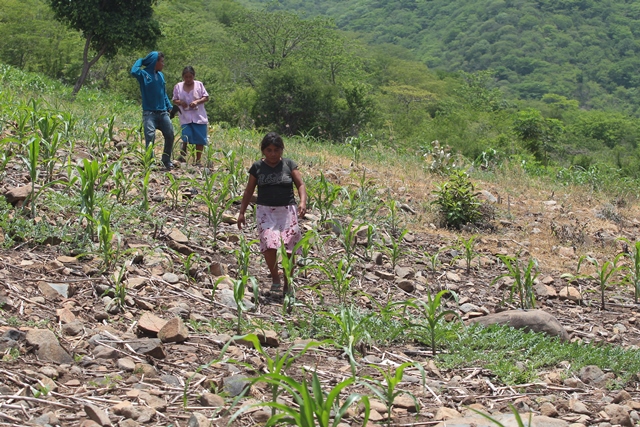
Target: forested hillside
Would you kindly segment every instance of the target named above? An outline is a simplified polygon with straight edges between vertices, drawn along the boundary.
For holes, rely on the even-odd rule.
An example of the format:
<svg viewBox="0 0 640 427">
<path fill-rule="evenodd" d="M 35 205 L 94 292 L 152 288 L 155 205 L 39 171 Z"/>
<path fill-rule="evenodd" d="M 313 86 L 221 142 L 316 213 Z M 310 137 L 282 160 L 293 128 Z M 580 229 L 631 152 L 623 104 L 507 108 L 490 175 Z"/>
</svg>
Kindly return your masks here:
<svg viewBox="0 0 640 427">
<path fill-rule="evenodd" d="M 253 0 L 246 3 L 267 3 L 270 9 L 294 10 L 309 16 L 328 16 L 334 18 L 338 28 L 363 34 L 367 41 L 377 44 L 388 43 L 405 47 L 431 68 L 451 71 L 464 70 L 468 72 L 489 69 L 495 70 L 498 83 L 512 98 L 539 99 L 546 93 L 554 93 L 578 100 L 582 107 L 619 110 L 637 114 L 640 103 L 638 92 L 640 61 L 640 3 L 631 1 L 593 0 L 408 0 L 383 1 L 377 0 L 314 1 L 292 0 Z"/>
<path fill-rule="evenodd" d="M 590 176 L 640 176 L 640 154 L 637 149 L 640 123 L 636 115 L 635 51 L 639 48 L 634 32 L 634 4 L 619 2 L 581 2 L 485 1 L 373 2 L 368 1 L 272 3 L 268 6 L 231 1 L 163 0 L 154 3 L 154 16 L 163 32 L 155 47 L 166 53 L 166 75 L 169 91 L 180 79 L 182 67 L 192 65 L 212 96 L 207 108 L 212 121 L 226 127 L 273 129 L 287 135 L 302 135 L 350 145 L 357 151 L 376 144 L 430 158 L 450 152 L 478 165 L 510 159 L 523 162 L 532 172 L 555 174 L 562 179 L 564 169 L 576 168 Z M 0 0 L 0 63 L 45 74 L 71 86 L 77 82 L 82 66 L 84 35 L 55 20 L 46 0 Z M 132 63 L 148 51 L 123 49 L 111 57 L 100 59 L 91 69 L 84 87 L 113 92 L 129 102 L 139 103 L 138 83 L 128 75 Z"/>
</svg>

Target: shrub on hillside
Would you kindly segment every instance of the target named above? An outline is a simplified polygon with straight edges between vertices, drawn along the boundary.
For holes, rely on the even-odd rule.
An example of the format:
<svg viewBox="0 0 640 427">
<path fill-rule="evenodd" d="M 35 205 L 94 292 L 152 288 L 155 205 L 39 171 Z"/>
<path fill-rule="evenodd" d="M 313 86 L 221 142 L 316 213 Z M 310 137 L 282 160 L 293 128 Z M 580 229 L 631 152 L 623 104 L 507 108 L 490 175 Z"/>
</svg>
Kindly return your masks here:
<svg viewBox="0 0 640 427">
<path fill-rule="evenodd" d="M 434 192 L 437 198 L 433 203 L 438 206 L 440 214 L 442 214 L 444 226 L 459 229 L 463 226 L 469 224 L 476 224 L 483 218 L 481 207 L 481 203 L 478 197 L 475 186 L 470 180 L 466 172 L 462 171 L 455 171 L 450 175 L 450 179 L 438 187 Z"/>
</svg>

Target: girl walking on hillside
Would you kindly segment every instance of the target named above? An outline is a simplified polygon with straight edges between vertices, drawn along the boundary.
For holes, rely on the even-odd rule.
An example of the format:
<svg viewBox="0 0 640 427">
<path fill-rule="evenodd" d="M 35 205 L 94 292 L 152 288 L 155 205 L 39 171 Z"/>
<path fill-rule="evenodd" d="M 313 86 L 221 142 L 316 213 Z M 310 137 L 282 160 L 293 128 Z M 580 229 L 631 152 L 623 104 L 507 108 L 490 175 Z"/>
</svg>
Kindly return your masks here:
<svg viewBox="0 0 640 427">
<path fill-rule="evenodd" d="M 288 285 L 285 278 L 285 285 L 283 289 L 277 262 L 277 251 L 280 247 L 281 243 L 285 245 L 287 254 L 291 259 L 294 247 L 301 238 L 301 234 L 298 222 L 298 218 L 306 215 L 306 207 L 307 195 L 305 185 L 297 165 L 293 160 L 282 157 L 284 146 L 283 140 L 280 135 L 274 132 L 270 132 L 263 139 L 261 143 L 261 151 L 264 157 L 258 161 L 254 162 L 249 171 L 249 179 L 242 200 L 237 223 L 239 230 L 246 224 L 245 213 L 256 187 L 258 188 L 257 206 L 255 215 L 260 239 L 260 249 L 263 254 L 272 278 L 271 291 L 275 293 L 281 291 L 288 292 Z M 295 183 L 300 201 L 297 207 L 293 187 Z"/>
<path fill-rule="evenodd" d="M 209 96 L 202 82 L 195 80 L 195 69 L 191 66 L 186 66 L 182 73 L 183 82 L 176 84 L 173 91 L 173 102 L 180 107 L 179 117 L 182 131 L 182 137 L 181 156 L 178 160 L 186 162 L 187 144 L 194 144 L 196 147 L 196 165 L 201 164 L 201 158 L 204 146 L 207 145 L 208 117 L 203 104 L 209 100 Z"/>
</svg>

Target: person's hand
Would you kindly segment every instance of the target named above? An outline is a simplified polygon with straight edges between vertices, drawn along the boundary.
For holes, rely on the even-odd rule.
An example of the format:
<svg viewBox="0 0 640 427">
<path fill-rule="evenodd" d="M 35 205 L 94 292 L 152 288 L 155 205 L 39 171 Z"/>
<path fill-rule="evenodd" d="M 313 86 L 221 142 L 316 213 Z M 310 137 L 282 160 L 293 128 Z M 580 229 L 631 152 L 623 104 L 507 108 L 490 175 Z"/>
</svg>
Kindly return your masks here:
<svg viewBox="0 0 640 427">
<path fill-rule="evenodd" d="M 240 231 L 245 224 L 246 226 L 246 222 L 245 215 L 241 213 L 238 215 L 237 224 L 239 230 L 240 228 Z"/>
<path fill-rule="evenodd" d="M 198 104 L 199 103 L 195 100 L 193 101 L 189 104 L 190 109 L 191 108 L 196 108 Z"/>
<path fill-rule="evenodd" d="M 302 219 L 305 215 L 307 211 L 306 204 L 302 203 L 300 203 L 298 207 L 298 216 Z"/>
</svg>

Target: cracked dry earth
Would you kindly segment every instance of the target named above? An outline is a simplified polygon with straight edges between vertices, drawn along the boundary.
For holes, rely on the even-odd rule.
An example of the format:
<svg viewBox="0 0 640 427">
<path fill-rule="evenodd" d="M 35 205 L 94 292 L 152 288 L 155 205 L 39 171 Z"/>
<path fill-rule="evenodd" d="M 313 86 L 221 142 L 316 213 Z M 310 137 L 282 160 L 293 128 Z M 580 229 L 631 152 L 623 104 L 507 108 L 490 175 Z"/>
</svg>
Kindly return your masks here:
<svg viewBox="0 0 640 427">
<path fill-rule="evenodd" d="M 229 279 L 221 282 L 212 301 L 212 285 L 221 276 L 236 277 L 235 257 L 228 251 L 236 249 L 239 232 L 232 221 L 238 206 L 231 207 L 227 224 L 222 224 L 216 249 L 207 243 L 206 218 L 195 201 L 188 224 L 194 231 L 186 238 L 182 213 L 170 209 L 161 189 L 168 183 L 165 172 L 155 171 L 152 181 L 156 213 L 165 219 L 162 229 L 148 232 L 145 239 L 121 229 L 127 250 L 124 277 L 126 295 L 122 309 L 113 304 L 113 274 L 100 274 L 100 259 L 71 257 L 54 244 L 37 246 L 26 242 L 0 253 L 0 350 L 0 425 L 81 426 L 223 426 L 238 407 L 270 398 L 265 385 L 258 383 L 246 389 L 248 379 L 266 371 L 265 360 L 249 343 L 236 342 L 225 354 L 242 363 L 220 360 L 222 347 L 230 340 L 235 316 Z M 497 254 L 538 258 L 540 273 L 536 284 L 537 308 L 554 316 L 572 339 L 635 348 L 640 344 L 639 311 L 628 286 L 607 290 L 607 310 L 600 310 L 598 294 L 586 292 L 595 287 L 584 279 L 571 284 L 570 294 L 561 274 L 574 271 L 582 253 L 608 260 L 621 250 L 617 237 L 634 238 L 640 225 L 630 207 L 614 223 L 600 215 L 606 203 L 568 194 L 551 198 L 535 188 L 514 190 L 518 195 L 497 199 L 492 227 L 480 232 L 475 248 L 479 255 L 468 274 L 463 261 L 453 261 L 452 250 L 443 250 L 437 271 L 429 270 L 423 256 L 454 245 L 459 235 L 429 225 L 428 213 L 420 212 L 429 196 L 408 195 L 410 190 L 389 188 L 411 211 L 405 218 L 410 232 L 405 238 L 406 254 L 394 270 L 385 256 L 373 261 L 359 260 L 354 271 L 354 290 L 366 292 L 381 302 L 427 297 L 427 291 L 454 290 L 459 296 L 459 306 L 448 300 L 447 308 L 457 310 L 465 321 L 501 311 L 506 282 L 491 283 L 503 272 Z M 428 348 L 412 341 L 389 347 L 370 346 L 364 361 L 360 354 L 360 374 L 377 375 L 367 364 L 392 367 L 411 360 L 423 364 L 427 375 L 426 387 L 421 386 L 417 369 L 407 369 L 399 388 L 413 393 L 420 405 L 404 395 L 393 404 L 392 425 L 491 425 L 468 409 L 469 405 L 493 416 L 506 425 L 516 425 L 508 404 L 512 404 L 523 414 L 532 413 L 534 426 L 629 425 L 639 423 L 640 395 L 638 377 L 617 390 L 606 387 L 613 374 L 592 369 L 566 376 L 571 361 L 549 368 L 535 383 L 507 386 L 497 383 L 491 372 L 481 366 L 451 371 L 437 366 Z M 304 341 L 290 338 L 284 325 L 297 317 L 282 315 L 282 302 L 263 296 L 245 318 L 271 355 Z M 315 371 L 326 390 L 350 376 L 350 367 L 341 351 L 328 345 L 305 354 L 286 372 L 300 380 L 302 368 Z M 299 313 L 325 309 L 338 301 L 325 286 L 323 306 L 305 286 L 322 280 L 317 272 L 300 277 Z M 232 423 L 246 426 L 264 423 L 269 415 L 264 408 L 251 408 Z M 334 182 L 349 186 L 350 165 L 323 171 Z M 15 167 L 3 182 L 5 192 L 25 184 L 24 172 Z M 385 423 L 386 409 L 381 402 L 372 401 L 371 425 Z M 266 290 L 268 277 L 259 256 L 252 260 L 252 271 Z M 354 406 L 339 425 L 362 425 L 362 413 Z M 201 257 L 188 276 L 184 275 L 184 255 L 195 252 Z M 186 177 L 202 172 L 184 165 L 173 174 Z M 328 254 L 340 250 L 335 236 L 326 241 Z M 302 223 L 307 229 L 317 226 L 313 210 Z M 364 307 L 368 300 L 354 293 L 353 302 Z M 485 196 L 501 192 L 487 183 Z M 352 386 L 347 390 L 367 393 L 363 387 Z M 234 396 L 246 391 L 234 408 Z M 39 214 L 47 221 L 46 207 Z M 293 405 L 285 393 L 283 403 Z"/>
</svg>

